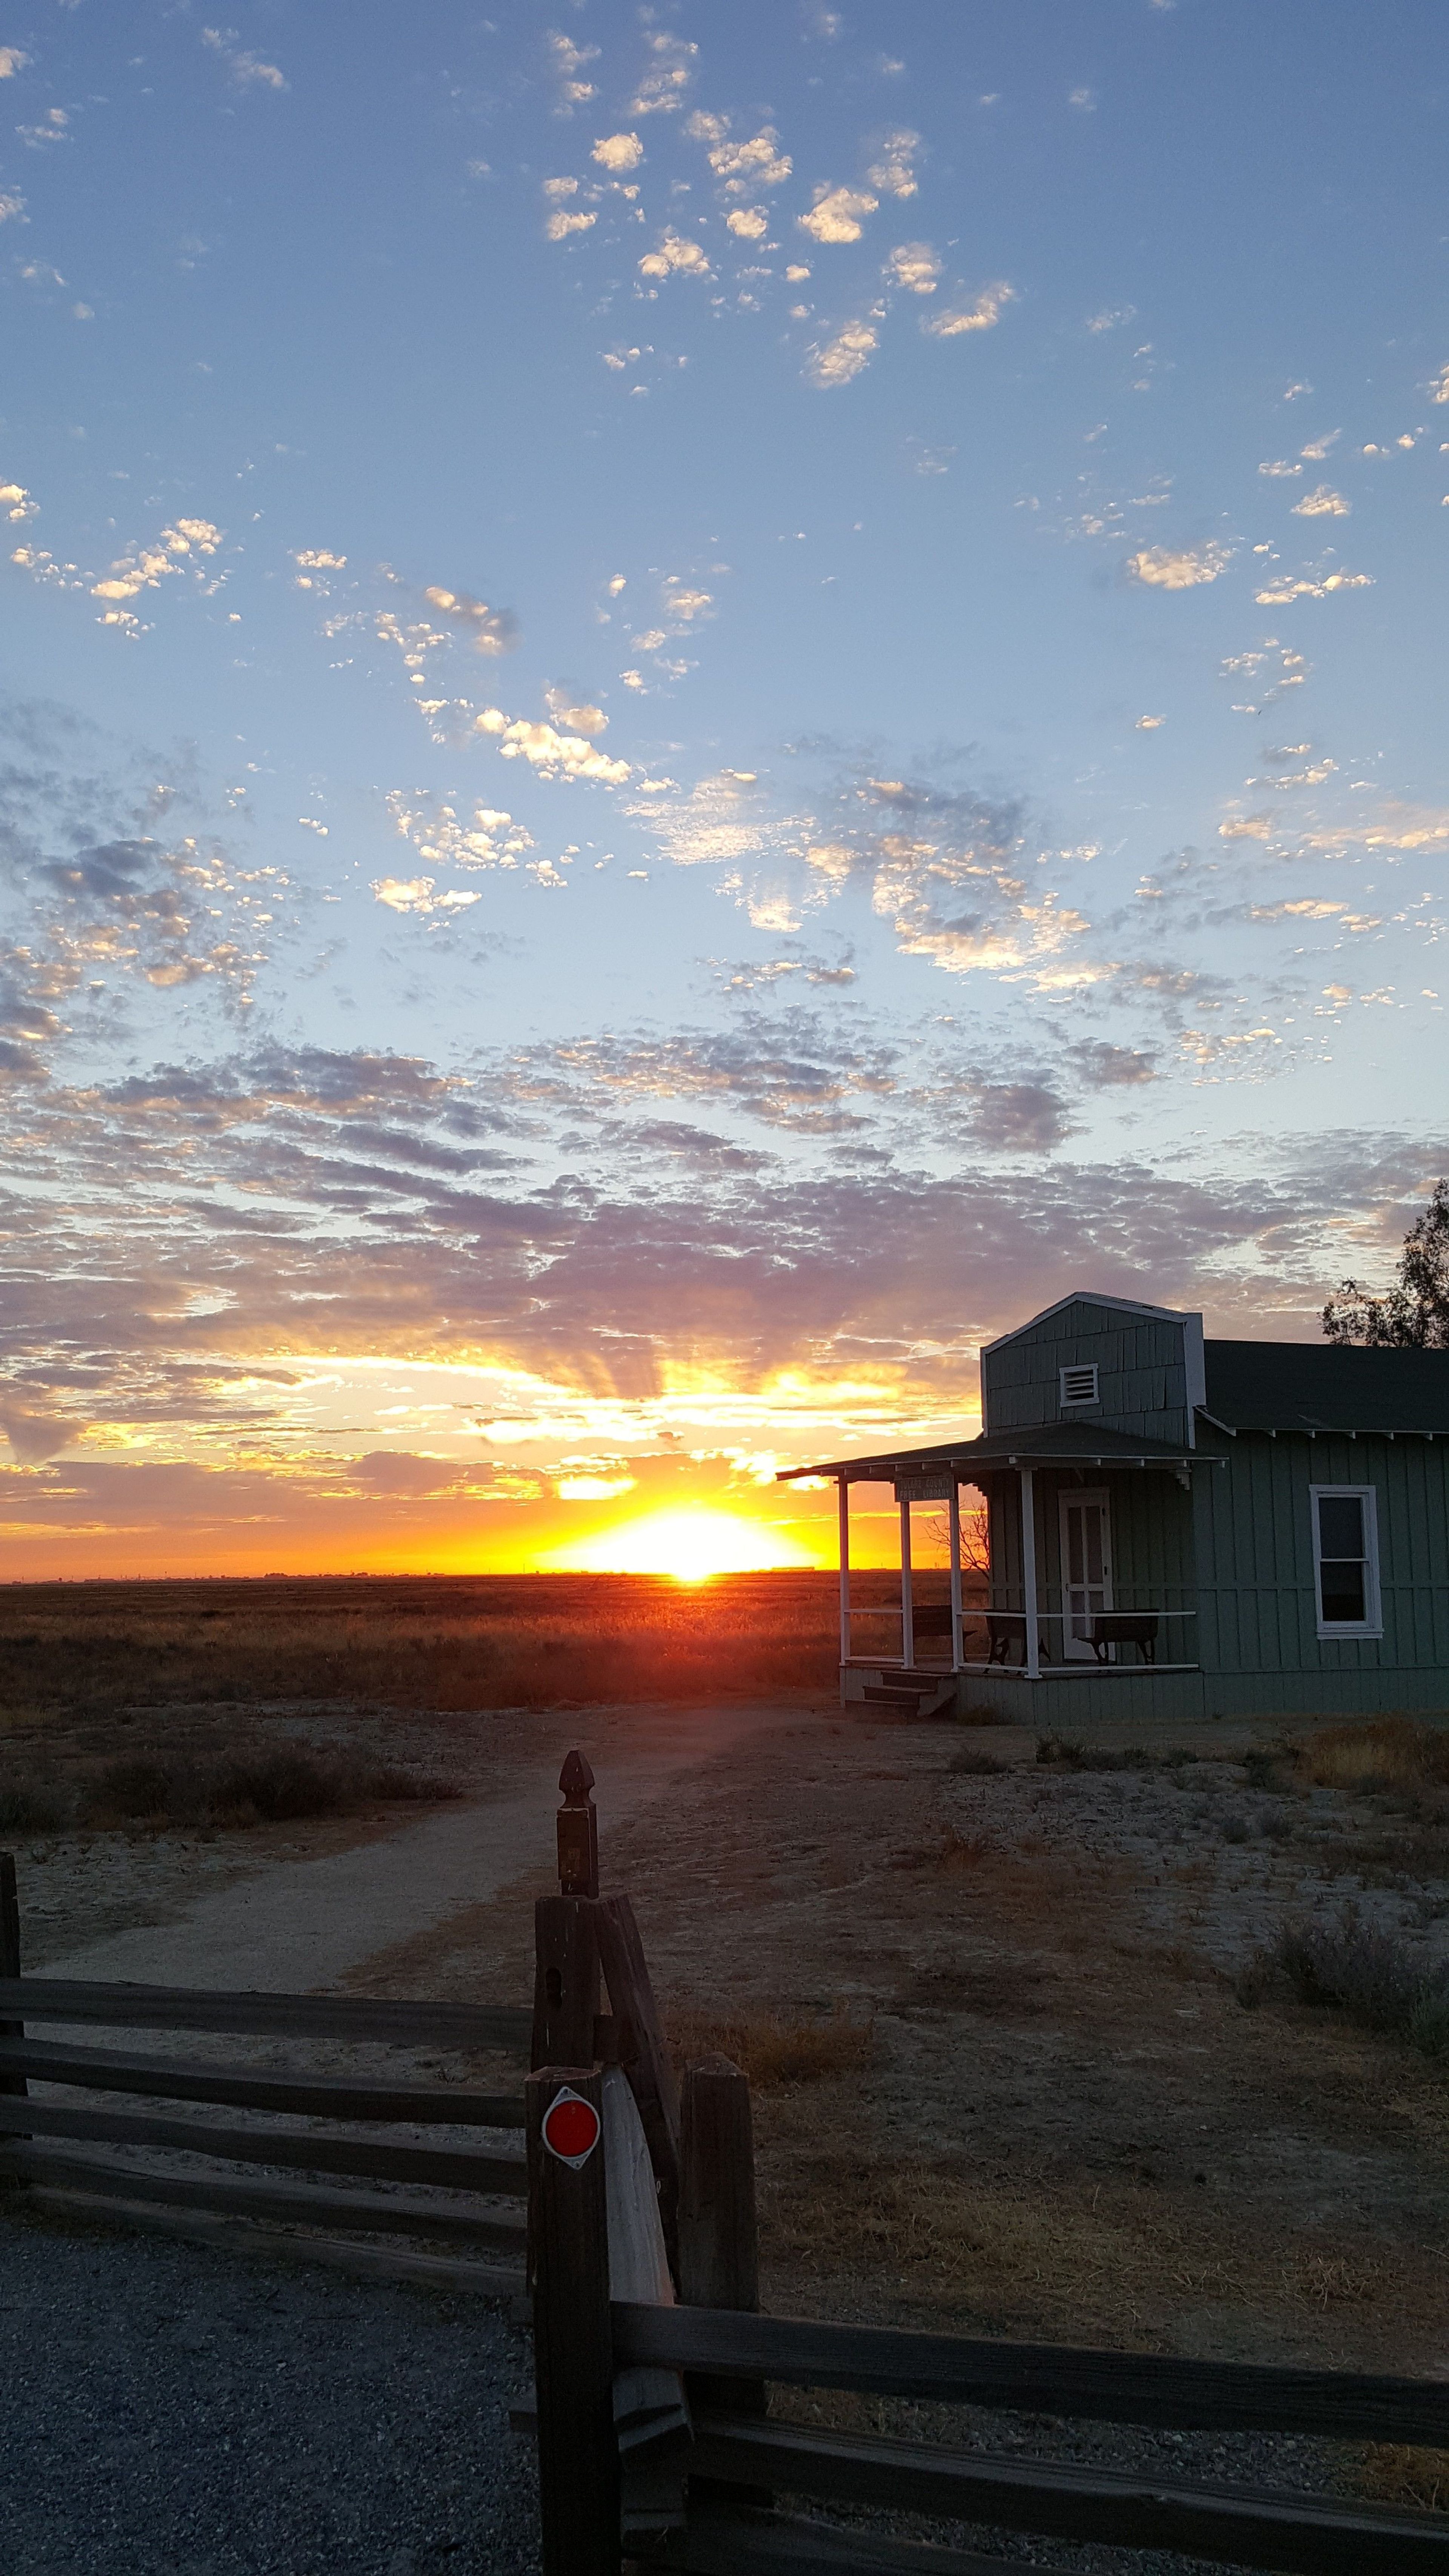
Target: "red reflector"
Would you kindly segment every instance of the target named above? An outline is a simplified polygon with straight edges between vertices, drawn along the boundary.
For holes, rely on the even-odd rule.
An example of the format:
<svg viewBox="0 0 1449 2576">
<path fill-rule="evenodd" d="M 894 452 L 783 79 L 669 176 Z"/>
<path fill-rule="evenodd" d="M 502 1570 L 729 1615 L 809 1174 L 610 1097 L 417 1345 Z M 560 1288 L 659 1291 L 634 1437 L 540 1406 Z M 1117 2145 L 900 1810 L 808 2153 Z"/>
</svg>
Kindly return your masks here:
<svg viewBox="0 0 1449 2576">
<path fill-rule="evenodd" d="M 544 2145 L 557 2159 L 572 2167 L 582 2166 L 597 2145 L 601 2132 L 600 2116 L 590 2103 L 565 2086 L 557 2094 L 543 2117 L 542 2132 Z"/>
</svg>

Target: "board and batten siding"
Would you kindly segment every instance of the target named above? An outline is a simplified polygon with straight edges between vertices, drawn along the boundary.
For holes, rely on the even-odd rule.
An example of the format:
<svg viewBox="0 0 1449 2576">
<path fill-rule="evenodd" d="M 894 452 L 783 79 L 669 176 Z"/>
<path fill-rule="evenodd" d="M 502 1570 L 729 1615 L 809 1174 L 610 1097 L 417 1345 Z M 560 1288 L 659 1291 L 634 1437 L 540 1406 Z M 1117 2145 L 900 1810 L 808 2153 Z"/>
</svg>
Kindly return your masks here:
<svg viewBox="0 0 1449 2576">
<path fill-rule="evenodd" d="M 1059 1370 L 1064 1367 L 1097 1363 L 1100 1406 L 1072 1412 L 1071 1418 L 1187 1446 L 1191 1441 L 1184 1323 L 1171 1318 L 1136 1315 L 1080 1298 L 1032 1323 L 982 1355 L 983 1428 L 990 1433 L 1057 1423 L 1061 1419 Z"/>
<path fill-rule="evenodd" d="M 1449 1441 L 1408 1437 L 1247 1433 L 1229 1442 L 1212 1441 L 1226 1463 L 1210 1468 L 1203 1450 L 1193 1476 L 1200 1652 L 1211 1704 L 1230 1711 L 1366 1713 L 1449 1704 Z M 1330 1484 L 1372 1486 L 1376 1495 L 1383 1636 L 1376 1639 L 1318 1638 L 1310 1488 Z"/>
</svg>

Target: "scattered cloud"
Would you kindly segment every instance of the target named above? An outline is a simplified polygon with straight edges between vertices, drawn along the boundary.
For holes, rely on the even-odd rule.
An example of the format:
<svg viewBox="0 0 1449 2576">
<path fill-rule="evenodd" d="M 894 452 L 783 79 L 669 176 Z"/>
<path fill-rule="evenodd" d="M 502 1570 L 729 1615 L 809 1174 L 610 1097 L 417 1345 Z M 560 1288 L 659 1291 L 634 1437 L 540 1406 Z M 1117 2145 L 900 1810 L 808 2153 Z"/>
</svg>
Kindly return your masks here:
<svg viewBox="0 0 1449 2576">
<path fill-rule="evenodd" d="M 1260 476 L 1274 478 L 1290 478 L 1300 476 L 1304 470 L 1300 462 L 1279 459 L 1261 462 L 1257 469 Z"/>
<path fill-rule="evenodd" d="M 202 30 L 202 43 L 225 60 L 235 84 L 242 88 L 259 87 L 281 92 L 289 86 L 280 68 L 250 52 L 239 49 L 238 30 L 207 27 Z"/>
<path fill-rule="evenodd" d="M 646 68 L 629 111 L 637 115 L 675 112 L 681 107 L 693 75 L 693 67 L 698 55 L 698 46 L 661 31 L 646 36 Z"/>
<path fill-rule="evenodd" d="M 913 161 L 922 140 L 917 132 L 899 128 L 887 134 L 883 139 L 876 158 L 866 172 L 870 183 L 882 195 L 890 195 L 902 200 L 910 198 L 919 191 Z"/>
<path fill-rule="evenodd" d="M 1351 505 L 1341 493 L 1326 485 L 1319 485 L 1315 490 L 1304 495 L 1293 508 L 1293 515 L 1308 517 L 1342 517 L 1350 514 Z"/>
<path fill-rule="evenodd" d="M 712 274 L 704 248 L 695 240 L 669 229 L 661 234 L 654 250 L 643 255 L 637 263 L 641 273 L 647 277 L 661 279 L 677 274 L 704 278 Z"/>
<path fill-rule="evenodd" d="M 107 576 L 91 583 L 91 596 L 105 602 L 129 602 L 144 590 L 158 588 L 163 579 L 191 572 L 202 578 L 202 566 L 194 559 L 215 556 L 223 541 L 224 532 L 207 520 L 184 518 L 163 529 L 153 546 L 134 546 L 113 563 Z"/>
<path fill-rule="evenodd" d="M 1374 577 L 1362 573 L 1334 572 L 1319 580 L 1285 575 L 1276 577 L 1253 595 L 1258 605 L 1284 605 L 1302 598 L 1321 599 L 1341 590 L 1373 586 Z"/>
<path fill-rule="evenodd" d="M 37 515 L 39 506 L 24 487 L 14 482 L 0 483 L 0 512 L 13 524 L 21 524 Z"/>
<path fill-rule="evenodd" d="M 1299 453 L 1307 460 L 1322 462 L 1342 435 L 1341 429 L 1334 429 L 1304 446 Z"/>
<path fill-rule="evenodd" d="M 1142 550 L 1128 559 L 1125 569 L 1129 578 L 1140 585 L 1176 591 L 1211 583 L 1220 577 L 1232 560 L 1232 548 L 1213 541 L 1195 549 L 1173 549 L 1163 546 Z"/>
<path fill-rule="evenodd" d="M 519 623 L 513 612 L 494 608 L 467 593 L 440 586 L 430 586 L 423 592 L 427 603 L 447 624 L 456 628 L 468 637 L 475 651 L 487 657 L 496 657 L 515 650 L 519 640 Z"/>
<path fill-rule="evenodd" d="M 621 132 L 596 140 L 592 153 L 593 160 L 612 174 L 619 175 L 636 169 L 643 159 L 643 146 L 639 136 L 631 132 Z"/>
<path fill-rule="evenodd" d="M 749 240 L 760 240 L 768 230 L 769 218 L 765 210 L 757 208 L 734 208 L 727 213 L 726 220 L 728 229 L 738 237 Z"/>
<path fill-rule="evenodd" d="M 729 195 L 748 195 L 779 188 L 792 173 L 792 159 L 780 151 L 778 134 L 773 127 L 763 127 L 754 137 L 736 142 L 729 141 L 723 129 L 714 132 L 715 121 L 695 119 L 691 122 L 700 139 L 713 139 L 708 156 L 710 164 Z M 709 135 L 703 130 L 708 122 Z"/>
<path fill-rule="evenodd" d="M 1124 326 L 1136 318 L 1137 308 L 1129 304 L 1121 306 L 1103 308 L 1087 319 L 1086 327 L 1089 333 L 1099 335 Z"/>
<path fill-rule="evenodd" d="M 31 56 L 16 46 L 4 45 L 0 47 L 0 79 L 8 79 L 16 76 L 30 64 Z"/>
<path fill-rule="evenodd" d="M 852 382 L 868 364 L 879 343 L 879 334 L 874 325 L 863 319 L 845 324 L 831 339 L 815 347 L 807 357 L 806 372 L 809 380 L 821 389 L 834 389 Z"/>
<path fill-rule="evenodd" d="M 13 220 L 25 220 L 25 200 L 22 194 L 14 189 L 0 188 L 0 223 Z"/>
<path fill-rule="evenodd" d="M 576 106 L 585 104 L 597 94 L 594 85 L 581 77 L 588 65 L 599 58 L 599 47 L 592 45 L 580 46 L 561 31 L 548 31 L 545 42 L 549 65 L 558 87 L 559 112 L 567 114 Z"/>
<path fill-rule="evenodd" d="M 555 686 L 545 691 L 545 701 L 550 714 L 561 725 L 573 732 L 593 738 L 607 730 L 609 718 L 599 706 L 588 702 L 573 702 L 567 689 Z"/>
<path fill-rule="evenodd" d="M 797 218 L 797 225 L 822 245 L 844 245 L 861 239 L 864 219 L 877 210 L 878 199 L 864 191 L 841 186 L 831 187 L 827 184 L 817 188 L 811 212 Z"/>
<path fill-rule="evenodd" d="M 481 711 L 474 721 L 476 732 L 495 740 L 504 758 L 522 758 L 544 778 L 588 781 L 609 785 L 622 785 L 631 775 L 630 764 L 604 755 L 583 734 L 558 732 L 551 724 L 509 717 L 501 710 L 492 708 Z"/>
<path fill-rule="evenodd" d="M 948 338 L 989 329 L 996 325 L 1005 307 L 1016 299 L 1016 290 L 1007 282 L 998 282 L 983 289 L 973 303 L 956 305 L 922 318 L 922 329 L 935 338 Z"/>
<path fill-rule="evenodd" d="M 895 285 L 906 291 L 922 295 L 935 293 L 941 272 L 940 260 L 928 243 L 914 242 L 900 245 L 891 251 L 886 263 L 886 274 Z"/>
</svg>

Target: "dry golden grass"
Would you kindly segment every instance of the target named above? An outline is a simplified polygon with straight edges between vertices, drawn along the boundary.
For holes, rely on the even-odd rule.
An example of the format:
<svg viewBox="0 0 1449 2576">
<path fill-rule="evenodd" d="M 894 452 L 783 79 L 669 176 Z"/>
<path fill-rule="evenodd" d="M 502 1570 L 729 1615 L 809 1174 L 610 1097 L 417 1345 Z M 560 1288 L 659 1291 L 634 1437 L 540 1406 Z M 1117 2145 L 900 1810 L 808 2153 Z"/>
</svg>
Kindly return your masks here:
<svg viewBox="0 0 1449 2576">
<path fill-rule="evenodd" d="M 1307 1782 L 1353 1794 L 1382 1786 L 1414 1791 L 1449 1783 L 1449 1733 L 1406 1717 L 1387 1717 L 1360 1725 L 1346 1725 L 1325 1730 L 1297 1748 L 1296 1777 Z"/>
<path fill-rule="evenodd" d="M 1449 2450 L 1376 2443 L 1364 2449 L 1353 2484 L 1357 2493 L 1373 2501 L 1434 2512 L 1449 2511 Z"/>
<path fill-rule="evenodd" d="M 724 1577 L 696 1588 L 653 1577 L 335 1578 L 8 1587 L 0 1597 L 0 1723 L 13 1727 L 55 1708 L 310 1701 L 448 1710 L 703 1699 L 793 1689 L 834 1690 L 838 1652 L 834 1577 L 807 1572 Z"/>
<path fill-rule="evenodd" d="M 681 2067 L 707 2055 L 722 2054 L 739 2066 L 756 2090 L 798 2085 L 862 2067 L 871 2058 L 874 2042 L 874 2022 L 853 2020 L 841 2005 L 826 2020 L 786 2019 L 767 2012 L 743 2010 L 721 2017 L 683 2007 L 670 2014 L 667 2037 L 671 2054 Z"/>
</svg>

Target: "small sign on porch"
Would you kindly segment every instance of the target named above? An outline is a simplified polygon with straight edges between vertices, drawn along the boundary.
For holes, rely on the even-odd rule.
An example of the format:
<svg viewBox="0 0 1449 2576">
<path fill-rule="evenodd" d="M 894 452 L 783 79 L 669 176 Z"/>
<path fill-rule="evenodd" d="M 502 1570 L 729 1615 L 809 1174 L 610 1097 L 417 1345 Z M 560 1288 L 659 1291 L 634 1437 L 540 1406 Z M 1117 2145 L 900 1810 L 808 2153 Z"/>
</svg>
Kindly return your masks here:
<svg viewBox="0 0 1449 2576">
<path fill-rule="evenodd" d="M 953 1492 L 954 1479 L 949 1469 L 933 1473 L 923 1473 L 895 1478 L 894 1495 L 897 1503 L 934 1502 L 948 1502 Z"/>
</svg>

